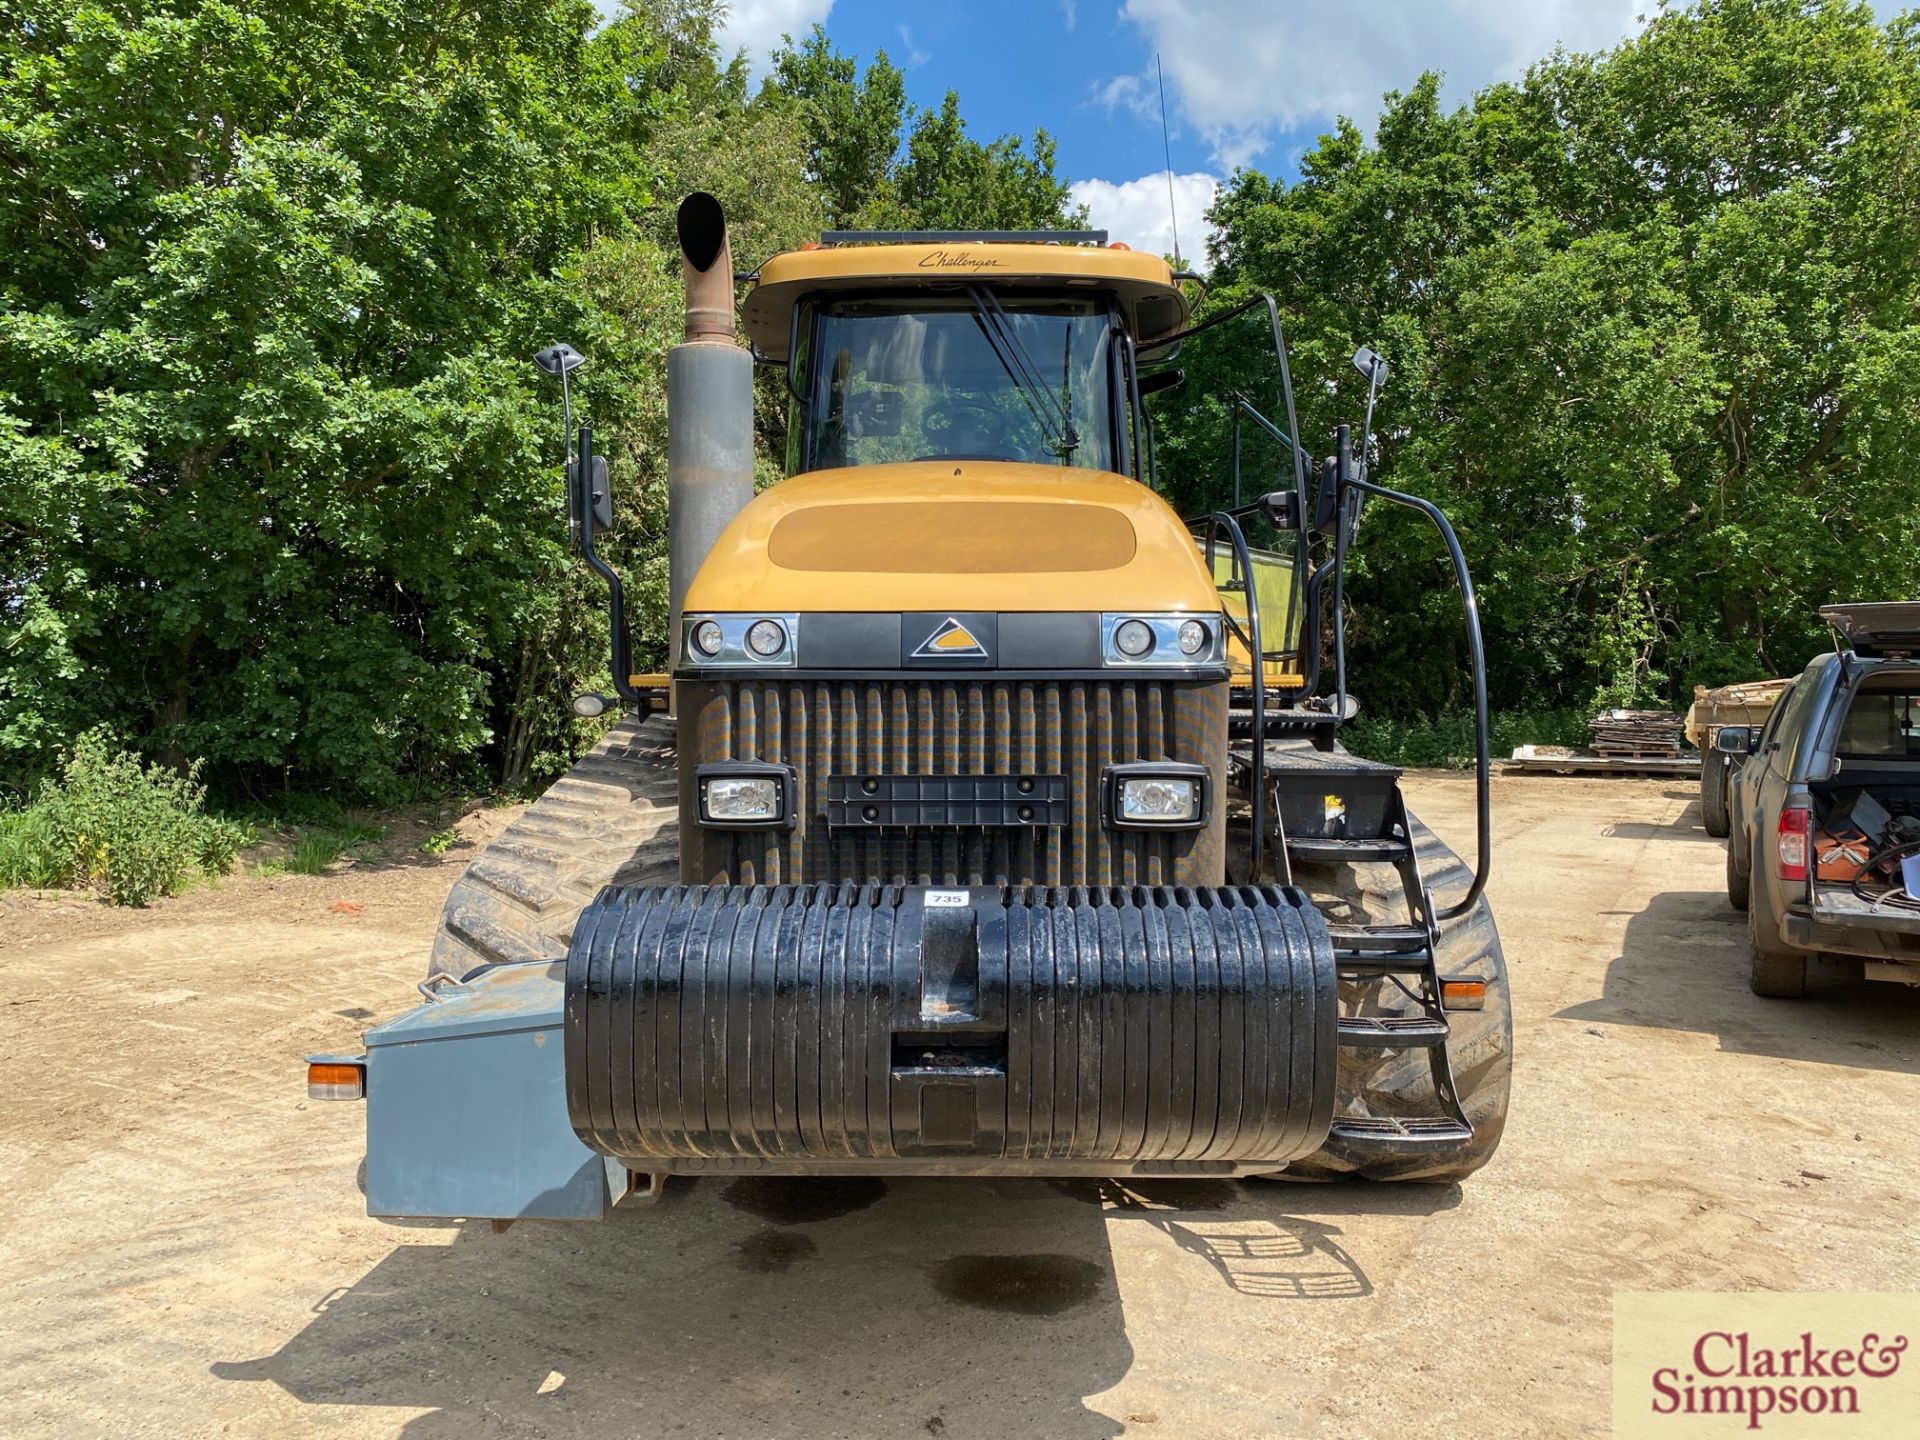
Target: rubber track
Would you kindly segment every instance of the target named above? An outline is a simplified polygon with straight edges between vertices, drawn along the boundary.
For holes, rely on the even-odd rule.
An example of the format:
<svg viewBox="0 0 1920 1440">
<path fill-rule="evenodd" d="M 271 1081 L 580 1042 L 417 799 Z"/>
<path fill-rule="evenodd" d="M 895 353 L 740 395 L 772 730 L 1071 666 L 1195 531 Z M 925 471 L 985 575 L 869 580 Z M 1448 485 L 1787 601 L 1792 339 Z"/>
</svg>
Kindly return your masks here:
<svg viewBox="0 0 1920 1440">
<path fill-rule="evenodd" d="M 1485 1009 L 1449 1012 L 1449 1047 L 1456 1086 L 1475 1134 L 1462 1146 L 1413 1157 L 1386 1157 L 1349 1151 L 1335 1136 L 1316 1154 L 1293 1164 L 1278 1178 L 1324 1180 L 1355 1174 L 1374 1180 L 1458 1181 L 1484 1165 L 1498 1146 L 1506 1121 L 1512 1061 L 1511 1001 L 1503 952 L 1488 903 L 1483 897 L 1466 916 L 1441 926 L 1438 972 L 1443 976 L 1478 976 L 1488 981 Z M 1352 1113 L 1392 1116 L 1439 1114 L 1426 1051 L 1342 1047 L 1336 1089 L 1336 1117 Z M 1406 924 L 1399 874 L 1388 864 L 1370 864 L 1297 867 L 1294 880 L 1311 895 L 1331 923 Z M 1415 842 L 1422 875 L 1441 906 L 1465 891 L 1471 870 L 1436 836 L 1414 817 Z M 1387 979 L 1341 980 L 1341 1014 L 1386 1016 L 1418 1013 L 1416 1006 Z"/>
<path fill-rule="evenodd" d="M 672 721 L 658 716 L 624 720 L 473 859 L 450 891 L 434 941 L 429 973 L 446 972 L 460 978 L 484 965 L 528 959 L 565 957 L 577 917 L 607 884 L 675 884 L 679 880 L 678 789 Z"/>
</svg>

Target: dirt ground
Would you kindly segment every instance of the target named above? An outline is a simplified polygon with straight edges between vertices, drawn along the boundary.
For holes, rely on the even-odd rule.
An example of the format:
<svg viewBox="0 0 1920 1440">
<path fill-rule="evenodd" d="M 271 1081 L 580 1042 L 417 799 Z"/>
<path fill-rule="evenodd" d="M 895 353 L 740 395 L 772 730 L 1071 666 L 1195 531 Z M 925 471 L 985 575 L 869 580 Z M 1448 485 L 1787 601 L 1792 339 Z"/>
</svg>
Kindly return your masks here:
<svg viewBox="0 0 1920 1440">
<path fill-rule="evenodd" d="M 1920 991 L 1829 977 L 1803 1002 L 1763 1002 L 1746 991 L 1744 928 L 1722 896 L 1722 848 L 1701 831 L 1691 785 L 1518 776 L 1498 783 L 1494 898 L 1517 997 L 1513 1119 L 1494 1164 L 1461 1187 L 1162 1184 L 1133 1188 L 999 1181 L 674 1183 L 660 1205 L 590 1227 L 399 1226 L 365 1219 L 358 1187 L 363 1107 L 305 1101 L 301 1060 L 410 1005 L 440 901 L 472 848 L 339 875 L 240 879 L 137 913 L 46 895 L 0 899 L 0 1435 L 946 1437 L 1190 1437 L 1607 1434 L 1611 1295 L 1644 1289 L 1920 1289 L 1912 1219 L 1920 1185 Z M 1471 784 L 1453 776 L 1414 781 L 1415 808 L 1456 845 L 1471 846 Z"/>
</svg>

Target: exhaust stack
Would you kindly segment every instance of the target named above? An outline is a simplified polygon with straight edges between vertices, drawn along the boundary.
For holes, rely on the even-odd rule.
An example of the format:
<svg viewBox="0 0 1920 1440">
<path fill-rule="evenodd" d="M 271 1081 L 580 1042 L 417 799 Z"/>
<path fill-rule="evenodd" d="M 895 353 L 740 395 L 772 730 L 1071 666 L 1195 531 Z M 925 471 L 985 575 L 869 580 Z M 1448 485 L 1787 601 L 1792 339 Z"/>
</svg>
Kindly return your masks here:
<svg viewBox="0 0 1920 1440">
<path fill-rule="evenodd" d="M 677 213 L 677 229 L 684 262 L 685 340 L 668 355 L 668 497 L 670 624 L 670 655 L 674 665 L 680 660 L 682 606 L 689 585 L 723 529 L 754 495 L 752 358 L 737 342 L 731 257 L 723 211 L 715 197 L 698 191 L 684 198 Z"/>
</svg>

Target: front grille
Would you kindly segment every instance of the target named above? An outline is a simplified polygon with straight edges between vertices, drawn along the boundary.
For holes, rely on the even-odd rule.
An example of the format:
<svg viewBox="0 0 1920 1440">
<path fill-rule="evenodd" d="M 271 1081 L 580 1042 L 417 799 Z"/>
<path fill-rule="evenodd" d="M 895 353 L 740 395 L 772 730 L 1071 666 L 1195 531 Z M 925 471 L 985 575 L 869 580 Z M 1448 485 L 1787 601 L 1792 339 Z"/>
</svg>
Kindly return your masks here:
<svg viewBox="0 0 1920 1440">
<path fill-rule="evenodd" d="M 692 779 L 695 766 L 728 760 L 757 760 L 793 766 L 800 825 L 789 831 L 727 831 L 682 823 L 685 883 L 750 885 L 843 882 L 885 884 L 1197 885 L 1223 880 L 1223 797 L 1215 795 L 1206 829 L 1175 832 L 1111 830 L 1100 819 L 1100 778 L 1107 765 L 1161 759 L 1203 765 L 1214 778 L 1224 775 L 1226 686 L 1219 683 L 1140 680 L 1052 681 L 981 678 L 977 680 L 751 679 L 679 682 L 678 693 L 683 818 L 695 815 Z M 1061 826 L 828 826 L 831 777 L 886 776 L 1061 776 L 1066 782 L 1069 822 Z"/>
</svg>

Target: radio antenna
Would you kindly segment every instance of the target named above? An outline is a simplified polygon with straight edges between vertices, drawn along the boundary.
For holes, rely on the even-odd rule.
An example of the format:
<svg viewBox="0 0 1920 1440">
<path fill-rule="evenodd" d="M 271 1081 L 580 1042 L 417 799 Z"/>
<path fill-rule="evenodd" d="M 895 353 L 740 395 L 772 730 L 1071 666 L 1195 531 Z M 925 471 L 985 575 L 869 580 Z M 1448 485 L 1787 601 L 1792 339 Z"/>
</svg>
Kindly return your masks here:
<svg viewBox="0 0 1920 1440">
<path fill-rule="evenodd" d="M 1175 190 L 1170 149 L 1170 134 L 1168 126 L 1163 72 L 1160 55 L 1156 50 L 1155 59 L 1163 133 L 1163 149 L 1165 154 L 1170 216 L 1172 230 L 1175 270 L 1182 269 L 1175 198 Z"/>
</svg>

